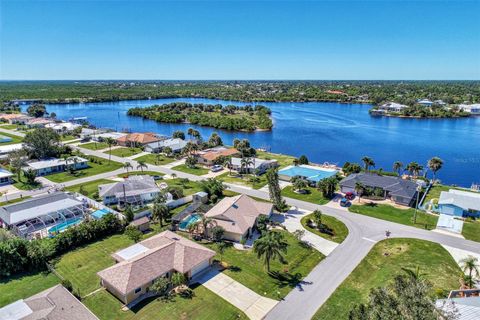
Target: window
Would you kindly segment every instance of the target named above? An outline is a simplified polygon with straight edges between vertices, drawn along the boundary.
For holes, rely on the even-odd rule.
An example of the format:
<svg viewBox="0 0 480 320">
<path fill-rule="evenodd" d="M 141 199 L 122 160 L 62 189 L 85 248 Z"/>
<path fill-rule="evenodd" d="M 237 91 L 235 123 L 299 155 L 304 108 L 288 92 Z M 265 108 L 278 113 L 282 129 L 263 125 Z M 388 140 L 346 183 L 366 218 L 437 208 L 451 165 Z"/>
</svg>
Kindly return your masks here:
<svg viewBox="0 0 480 320">
<path fill-rule="evenodd" d="M 134 292 L 136 294 L 142 290 L 140 286 L 139 288 L 136 288 Z"/>
</svg>

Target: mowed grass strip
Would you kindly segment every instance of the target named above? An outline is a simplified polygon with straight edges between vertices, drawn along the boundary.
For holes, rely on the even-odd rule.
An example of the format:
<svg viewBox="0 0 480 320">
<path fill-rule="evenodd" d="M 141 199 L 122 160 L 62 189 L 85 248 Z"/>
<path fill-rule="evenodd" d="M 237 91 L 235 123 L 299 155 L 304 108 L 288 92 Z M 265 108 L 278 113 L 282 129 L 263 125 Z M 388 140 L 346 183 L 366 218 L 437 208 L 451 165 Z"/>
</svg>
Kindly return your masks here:
<svg viewBox="0 0 480 320">
<path fill-rule="evenodd" d="M 111 150 L 111 155 L 122 157 L 129 157 L 138 154 L 142 152 L 142 149 L 140 148 L 134 148 L 120 147 L 122 148 L 118 148 Z M 110 151 L 106 151 L 107 155 L 108 153 L 109 155 Z"/>
<path fill-rule="evenodd" d="M 306 193 L 302 194 L 298 193 L 293 190 L 293 186 L 286 186 L 286 187 L 282 189 L 282 196 L 299 200 L 313 203 L 322 205 L 327 203 L 331 200 L 326 198 L 325 198 L 319 190 L 315 188 L 309 187 L 305 188 L 306 192 Z"/>
<path fill-rule="evenodd" d="M 192 168 L 188 167 L 186 164 L 182 164 L 172 168 L 172 170 L 175 170 L 191 174 L 201 176 L 206 174 L 210 171 L 209 170 L 198 165 L 196 167 Z"/>
<path fill-rule="evenodd" d="M 414 269 L 419 265 L 421 274 L 425 274 L 425 278 L 432 283 L 434 291 L 446 291 L 458 288 L 461 270 L 451 256 L 441 245 L 427 241 L 412 239 L 399 239 L 384 240 L 375 245 L 369 253 L 342 284 L 335 291 L 321 308 L 317 312 L 313 318 L 317 320 L 348 319 L 349 312 L 357 304 L 366 302 L 370 291 L 373 288 L 386 286 L 395 276 L 406 273 L 401 268 Z"/>
<path fill-rule="evenodd" d="M 79 147 L 91 150 L 100 150 L 108 148 L 109 146 L 107 143 L 103 142 L 88 142 L 90 143 L 79 144 L 78 147 Z"/>
<path fill-rule="evenodd" d="M 14 277 L 2 278 L 0 281 L 0 308 L 18 300 L 29 297 L 60 283 L 60 279 L 52 273 L 44 272 L 39 272 L 41 273 L 23 274 Z"/>
<path fill-rule="evenodd" d="M 348 228 L 339 220 L 331 216 L 326 215 L 322 215 L 322 222 L 327 228 L 332 229 L 333 235 L 321 232 L 317 229 L 309 227 L 307 223 L 309 219 L 313 219 L 313 214 L 308 214 L 310 215 L 305 216 L 301 219 L 301 223 L 304 228 L 313 233 L 321 237 L 326 239 L 337 243 L 341 243 L 345 240 L 348 235 Z"/>
<path fill-rule="evenodd" d="M 67 191 L 76 192 L 80 192 L 80 189 L 82 189 L 88 194 L 85 196 L 92 198 L 94 194 L 98 192 L 98 186 L 103 184 L 107 184 L 115 182 L 116 181 L 105 179 L 101 179 L 97 180 L 69 187 L 66 188 Z"/>
<path fill-rule="evenodd" d="M 147 154 L 134 159 L 137 161 L 144 161 L 149 164 L 156 165 L 165 165 L 173 162 L 177 160 L 174 158 L 170 158 L 160 154 Z"/>
</svg>

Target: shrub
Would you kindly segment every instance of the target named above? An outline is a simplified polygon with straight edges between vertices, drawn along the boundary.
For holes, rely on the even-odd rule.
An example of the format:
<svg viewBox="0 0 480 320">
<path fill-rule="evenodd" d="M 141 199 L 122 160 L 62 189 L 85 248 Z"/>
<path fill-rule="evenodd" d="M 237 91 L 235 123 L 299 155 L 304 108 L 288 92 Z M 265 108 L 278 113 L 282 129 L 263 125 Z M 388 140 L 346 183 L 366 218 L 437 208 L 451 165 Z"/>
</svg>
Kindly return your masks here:
<svg viewBox="0 0 480 320">
<path fill-rule="evenodd" d="M 165 296 L 167 295 L 171 285 L 171 282 L 166 278 L 163 277 L 156 279 L 152 285 L 149 289 L 149 290 L 154 292 L 161 296 Z"/>
<path fill-rule="evenodd" d="M 61 282 L 62 286 L 66 288 L 68 291 L 72 292 L 73 288 L 72 283 L 67 279 L 63 279 Z"/>
</svg>

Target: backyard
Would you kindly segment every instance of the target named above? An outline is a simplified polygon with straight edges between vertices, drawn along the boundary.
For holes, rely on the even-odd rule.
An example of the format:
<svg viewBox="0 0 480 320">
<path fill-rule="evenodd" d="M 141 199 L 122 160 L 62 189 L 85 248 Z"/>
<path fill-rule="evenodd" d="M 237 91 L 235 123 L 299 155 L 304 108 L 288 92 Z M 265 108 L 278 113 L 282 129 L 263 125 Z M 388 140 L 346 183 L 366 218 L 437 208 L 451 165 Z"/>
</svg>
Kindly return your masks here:
<svg viewBox="0 0 480 320">
<path fill-rule="evenodd" d="M 434 199 L 438 200 L 442 191 L 447 191 L 451 189 L 461 190 L 465 190 L 460 188 L 446 185 L 445 185 L 438 184 L 431 187 L 423 202 L 423 204 L 425 204 L 429 202 L 430 200 Z"/>
<path fill-rule="evenodd" d="M 262 151 L 257 151 L 257 157 L 261 159 L 272 160 L 277 160 L 279 165 L 280 169 L 288 166 L 293 164 L 293 159 L 294 161 L 295 157 L 288 155 L 279 154 Z"/>
<path fill-rule="evenodd" d="M 181 164 L 183 165 L 179 165 L 172 168 L 172 170 L 175 170 L 191 174 L 201 176 L 206 174 L 210 171 L 209 170 L 198 165 L 196 167 L 192 168 L 189 167 L 185 164 Z"/>
<path fill-rule="evenodd" d="M 142 152 L 142 149 L 140 148 L 133 148 L 119 147 L 121 148 L 116 148 L 111 151 L 111 155 L 122 157 L 129 157 L 138 154 Z M 106 152 L 109 153 L 108 149 Z"/>
<path fill-rule="evenodd" d="M 421 274 L 425 274 L 425 278 L 432 283 L 434 291 L 445 293 L 452 289 L 457 289 L 459 285 L 459 277 L 461 270 L 448 252 L 438 244 L 426 241 L 402 238 L 385 240 L 377 243 L 369 253 L 317 312 L 313 318 L 317 320 L 338 319 L 348 319 L 349 312 L 355 305 L 367 301 L 370 289 L 387 285 L 396 275 L 405 274 L 401 268 L 414 269 L 419 265 Z"/>
<path fill-rule="evenodd" d="M 313 203 L 322 205 L 328 203 L 330 200 L 324 197 L 323 197 L 322 193 L 318 189 L 310 187 L 305 188 L 306 192 L 305 194 L 298 193 L 293 190 L 293 186 L 289 185 L 282 189 L 282 196 L 295 199 Z"/>
<path fill-rule="evenodd" d="M 135 159 L 137 161 L 143 161 L 149 164 L 156 165 L 165 165 L 173 162 L 177 160 L 174 158 L 167 157 L 161 154 L 147 154 L 142 156 Z"/>
<path fill-rule="evenodd" d="M 332 231 L 333 235 L 321 232 L 318 229 L 309 227 L 307 223 L 309 219 L 313 219 L 313 213 L 302 218 L 301 221 L 302 226 L 309 231 L 326 239 L 337 243 L 341 243 L 345 240 L 348 235 L 348 228 L 342 222 L 335 218 L 331 216 L 326 215 L 322 215 L 322 224 Z"/>
<path fill-rule="evenodd" d="M 14 185 L 17 189 L 24 190 L 32 190 L 41 187 L 40 183 L 36 181 L 32 184 L 28 183 L 28 179 L 24 176 L 24 172 L 23 169 L 20 173 L 20 180 L 18 179 L 18 175 L 16 174 L 12 177 L 13 181 L 13 187 Z M 12 170 L 11 167 L 10 170 Z"/>
</svg>

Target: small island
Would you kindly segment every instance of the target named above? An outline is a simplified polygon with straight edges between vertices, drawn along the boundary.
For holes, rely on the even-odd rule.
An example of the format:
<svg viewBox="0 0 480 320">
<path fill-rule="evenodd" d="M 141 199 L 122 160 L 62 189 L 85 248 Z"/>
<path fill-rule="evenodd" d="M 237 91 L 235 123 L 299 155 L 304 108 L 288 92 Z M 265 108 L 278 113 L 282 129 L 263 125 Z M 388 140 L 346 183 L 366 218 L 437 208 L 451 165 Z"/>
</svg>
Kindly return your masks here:
<svg viewBox="0 0 480 320">
<path fill-rule="evenodd" d="M 388 102 L 375 106 L 369 110 L 370 115 L 375 116 L 386 116 L 406 118 L 455 118 L 468 117 L 472 115 L 478 114 L 478 110 L 477 105 L 468 105 L 464 104 L 456 105 L 448 105 L 442 101 L 438 100 L 433 102 L 427 99 L 423 99 L 407 105 L 394 102 Z"/>
<path fill-rule="evenodd" d="M 189 123 L 221 129 L 235 131 L 271 130 L 273 126 L 270 116 L 272 111 L 265 106 L 259 105 L 251 106 L 253 105 L 239 106 L 231 105 L 223 106 L 219 104 L 195 104 L 179 102 L 169 103 L 170 104 L 155 105 L 145 108 L 137 107 L 129 109 L 127 114 L 131 116 L 138 116 L 159 122 L 168 123 Z"/>
</svg>

